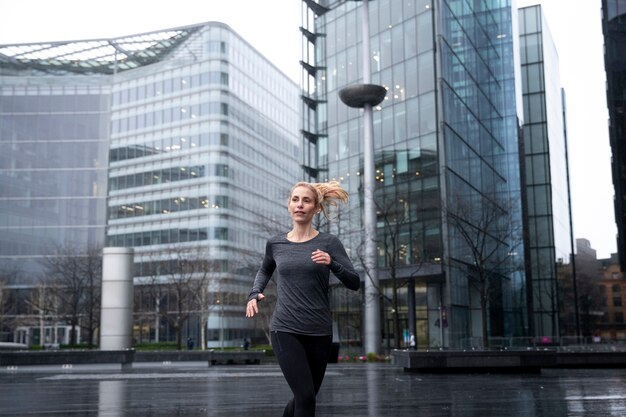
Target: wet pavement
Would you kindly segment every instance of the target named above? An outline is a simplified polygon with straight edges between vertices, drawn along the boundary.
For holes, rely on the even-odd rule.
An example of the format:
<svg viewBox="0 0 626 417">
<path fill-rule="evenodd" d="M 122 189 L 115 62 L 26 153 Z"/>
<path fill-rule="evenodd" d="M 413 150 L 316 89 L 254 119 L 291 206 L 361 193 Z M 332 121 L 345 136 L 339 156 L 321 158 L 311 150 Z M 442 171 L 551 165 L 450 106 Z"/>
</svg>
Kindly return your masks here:
<svg viewBox="0 0 626 417">
<path fill-rule="evenodd" d="M 291 395 L 277 365 L 231 365 L 209 367 L 183 363 L 166 365 L 146 364 L 126 371 L 110 366 L 86 366 L 69 369 L 34 367 L 0 370 L 0 416 L 224 416 L 281 416 L 283 406 Z M 318 399 L 318 416 L 376 417 L 381 416 L 407 417 L 438 416 L 470 417 L 513 416 L 533 417 L 546 416 L 626 416 L 626 369 L 569 370 L 547 370 L 540 375 L 490 374 L 418 374 L 405 372 L 402 368 L 389 364 L 361 364 L 330 364 Z"/>
</svg>

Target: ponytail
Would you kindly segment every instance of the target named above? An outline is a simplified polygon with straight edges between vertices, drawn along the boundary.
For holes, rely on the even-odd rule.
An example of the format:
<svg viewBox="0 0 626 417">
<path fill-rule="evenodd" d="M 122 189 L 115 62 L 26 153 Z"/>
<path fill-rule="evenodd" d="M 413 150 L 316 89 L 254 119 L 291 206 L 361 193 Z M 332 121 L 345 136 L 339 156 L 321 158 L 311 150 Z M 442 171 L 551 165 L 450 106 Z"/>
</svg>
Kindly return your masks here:
<svg viewBox="0 0 626 417">
<path fill-rule="evenodd" d="M 293 186 L 292 191 L 296 188 L 302 186 L 306 187 L 315 192 L 316 198 L 316 206 L 321 211 L 325 218 L 328 218 L 328 206 L 337 206 L 339 201 L 340 202 L 344 203 L 348 201 L 349 197 L 348 193 L 342 188 L 339 182 L 335 181 L 330 181 L 328 182 L 318 183 L 298 182 Z"/>
</svg>

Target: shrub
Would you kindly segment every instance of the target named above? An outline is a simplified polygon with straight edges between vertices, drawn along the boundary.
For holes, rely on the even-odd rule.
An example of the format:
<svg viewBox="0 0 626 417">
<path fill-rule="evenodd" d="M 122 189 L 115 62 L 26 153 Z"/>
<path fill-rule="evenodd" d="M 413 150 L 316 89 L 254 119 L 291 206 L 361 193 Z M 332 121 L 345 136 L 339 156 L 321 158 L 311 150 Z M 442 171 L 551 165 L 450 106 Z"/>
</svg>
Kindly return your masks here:
<svg viewBox="0 0 626 417">
<path fill-rule="evenodd" d="M 152 351 L 173 350 L 177 350 L 177 342 L 157 342 L 155 343 L 138 343 L 133 345 L 133 348 L 138 351 Z"/>
</svg>

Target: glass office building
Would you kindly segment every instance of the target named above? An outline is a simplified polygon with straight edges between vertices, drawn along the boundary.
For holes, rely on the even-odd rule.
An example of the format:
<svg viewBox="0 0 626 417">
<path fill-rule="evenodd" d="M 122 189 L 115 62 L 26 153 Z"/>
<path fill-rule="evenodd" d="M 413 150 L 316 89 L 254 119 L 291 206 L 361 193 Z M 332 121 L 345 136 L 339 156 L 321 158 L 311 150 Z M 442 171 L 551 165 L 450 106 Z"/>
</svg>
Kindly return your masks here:
<svg viewBox="0 0 626 417">
<path fill-rule="evenodd" d="M 110 95 L 112 88 L 109 76 L 95 74 L 84 76 L 46 57 L 50 44 L 0 46 L 0 141 L 3 150 L 0 157 L 0 270 L 10 285 L 31 285 L 38 282 L 44 272 L 44 259 L 63 247 L 101 248 L 104 244 L 106 220 L 107 176 Z M 38 52 L 42 58 L 33 58 Z"/>
<path fill-rule="evenodd" d="M 241 306 L 245 305 L 253 277 L 253 255 L 264 252 L 268 224 L 289 226 L 285 205 L 290 187 L 299 177 L 298 87 L 225 25 L 210 24 L 199 28 L 169 59 L 149 67 L 117 74 L 112 93 L 108 217 L 107 237 L 110 246 L 131 246 L 135 248 L 136 276 L 145 281 L 158 274 L 158 266 L 180 255 L 178 249 L 197 250 L 210 260 L 213 278 L 209 287 L 208 302 L 216 307 L 210 309 L 208 320 L 208 342 L 240 345 L 250 325 L 241 314 Z"/>
<path fill-rule="evenodd" d="M 298 109 L 299 87 L 224 23 L 209 23 L 111 39 L 26 45 L 0 45 L 0 94 L 1 140 L 8 151 L 2 157 L 3 190 L 0 200 L 3 235 L 0 250 L 3 266 L 17 254 L 30 263 L 48 255 L 55 244 L 135 247 L 135 283 L 144 283 L 182 251 L 199 253 L 210 261 L 208 341 L 239 345 L 244 337 L 250 337 L 251 321 L 245 321 L 241 313 L 253 279 L 252 267 L 258 267 L 270 229 L 289 227 L 286 202 L 290 186 L 301 177 Z M 198 323 L 191 321 L 188 332 L 197 339 Z M 162 329 L 161 339 L 172 337 L 168 329 Z"/>
<path fill-rule="evenodd" d="M 378 0 L 369 2 L 371 42 L 370 60 L 372 82 L 388 89 L 385 99 L 374 111 L 377 225 L 383 345 L 394 348 L 393 314 L 399 314 L 402 329 L 408 329 L 411 316 L 415 317 L 418 347 L 460 347 L 481 346 L 485 327 L 490 338 L 528 335 L 525 277 L 523 270 L 524 249 L 519 229 L 504 236 L 496 234 L 507 224 L 522 225 L 522 213 L 518 139 L 521 105 L 519 79 L 516 7 L 509 1 L 483 2 L 415 0 Z M 361 110 L 346 107 L 337 96 L 342 87 L 362 81 L 361 16 L 360 1 L 303 0 L 303 108 L 302 117 L 305 169 L 312 179 L 339 179 L 353 196 L 361 195 L 363 166 Z M 329 228 L 341 235 L 358 265 L 362 251 L 361 200 L 353 198 L 351 205 Z M 361 324 L 356 322 L 362 300 L 349 297 L 339 289 L 334 292 L 333 304 L 342 342 L 359 340 Z M 461 224 L 485 238 L 492 267 L 488 284 L 482 288 L 488 302 L 481 304 L 481 291 L 474 285 L 481 273 L 471 257 L 472 249 L 462 235 Z M 481 214 L 497 213 L 496 224 L 481 224 Z M 408 311 L 408 292 L 415 292 L 415 311 Z M 411 278 L 416 288 L 406 290 Z M 396 293 L 400 303 L 391 304 Z"/>
<path fill-rule="evenodd" d="M 626 139 L 623 97 L 624 85 L 626 81 L 626 72 L 625 68 L 626 62 L 626 0 L 602 0 L 602 24 L 604 39 L 604 58 L 607 81 L 607 103 L 609 114 L 609 134 L 612 157 L 612 175 L 615 192 L 614 202 L 615 206 L 615 215 L 617 230 L 617 246 L 619 261 L 622 271 L 626 271 Z"/>
<path fill-rule="evenodd" d="M 524 110 L 524 166 L 527 209 L 527 260 L 526 269 L 529 286 L 529 303 L 532 313 L 532 333 L 536 336 L 555 337 L 559 336 L 557 276 L 557 266 L 570 262 L 570 254 L 574 252 L 571 216 L 567 140 L 566 136 L 564 95 L 560 86 L 558 55 L 540 5 L 519 9 L 520 47 Z"/>
</svg>

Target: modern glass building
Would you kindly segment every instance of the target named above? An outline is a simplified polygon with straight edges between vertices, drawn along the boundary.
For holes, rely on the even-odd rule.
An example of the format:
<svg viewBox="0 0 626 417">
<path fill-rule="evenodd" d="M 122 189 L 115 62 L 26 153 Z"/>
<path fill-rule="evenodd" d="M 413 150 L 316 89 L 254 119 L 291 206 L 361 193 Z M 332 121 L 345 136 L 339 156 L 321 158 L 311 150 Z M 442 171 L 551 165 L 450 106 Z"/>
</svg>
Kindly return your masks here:
<svg viewBox="0 0 626 417">
<path fill-rule="evenodd" d="M 82 67 L 73 60 L 71 44 L 57 45 L 66 48 L 67 61 L 63 62 L 56 59 L 52 44 L 31 45 L 0 45 L 0 141 L 3 150 L 0 157 L 0 270 L 11 285 L 31 285 L 37 282 L 44 272 L 44 259 L 62 247 L 101 248 L 104 244 L 106 220 L 107 176 L 111 82 L 110 76 Z"/>
<path fill-rule="evenodd" d="M 243 338 L 250 337 L 249 322 L 240 313 L 251 287 L 252 269 L 259 266 L 257 254 L 263 253 L 268 233 L 266 226 L 289 226 L 285 204 L 290 186 L 299 179 L 298 87 L 226 25 L 209 24 L 195 28 L 195 32 L 168 59 L 148 67 L 116 74 L 112 96 L 108 215 L 108 241 L 110 246 L 131 246 L 135 248 L 136 275 L 143 283 L 161 275 L 159 267 L 166 271 L 166 263 L 197 254 L 210 261 L 212 276 L 206 301 L 213 307 L 208 310 L 208 342 L 241 345 Z"/>
<path fill-rule="evenodd" d="M 559 336 L 557 276 L 557 266 L 570 262 L 570 254 L 574 253 L 570 198 L 567 140 L 564 115 L 565 101 L 560 85 L 558 55 L 540 5 L 519 9 L 520 47 L 524 110 L 524 174 L 527 208 L 527 233 L 526 270 L 529 287 L 529 298 L 533 319 L 531 323 L 532 333 L 536 336 L 555 337 Z"/>
<path fill-rule="evenodd" d="M 460 348 L 485 345 L 498 338 L 528 335 L 528 324 L 525 277 L 523 270 L 522 214 L 519 141 L 521 90 L 519 84 L 517 14 L 511 1 L 482 2 L 415 0 L 378 0 L 369 2 L 371 49 L 365 56 L 371 61 L 371 81 L 388 89 L 384 102 L 374 110 L 378 252 L 383 343 L 384 347 L 395 347 L 397 338 L 394 321 L 396 314 L 406 332 L 414 316 L 418 347 L 443 347 Z M 362 48 L 360 2 L 303 0 L 303 122 L 304 164 L 311 179 L 339 179 L 353 195 L 361 195 L 363 164 L 361 111 L 342 105 L 337 93 L 344 87 L 361 81 Z M 334 294 L 334 309 L 342 341 L 359 339 L 361 326 L 357 321 L 362 300 L 351 298 L 338 289 Z M 354 198 L 350 210 L 330 226 L 343 237 L 358 265 L 362 250 L 361 200 Z M 415 312 L 406 300 L 415 298 Z"/>
<path fill-rule="evenodd" d="M 0 46 L 0 94 L 1 140 L 5 145 L 1 166 L 3 190 L 0 201 L 3 234 L 0 253 L 4 268 L 17 257 L 26 266 L 37 265 L 37 258 L 49 256 L 55 244 L 135 247 L 135 284 L 166 283 L 171 273 L 162 272 L 183 254 L 209 260 L 210 270 L 205 304 L 208 343 L 241 344 L 244 337 L 251 337 L 251 324 L 241 313 L 270 230 L 289 226 L 285 203 L 290 186 L 301 177 L 298 109 L 299 87 L 224 23 L 207 23 L 112 39 Z M 173 332 L 160 320 L 140 324 L 143 339 L 172 340 Z M 185 332 L 198 340 L 202 320 L 192 317 Z"/>
<path fill-rule="evenodd" d="M 617 246 L 619 261 L 622 271 L 626 271 L 626 138 L 624 114 L 623 108 L 624 104 L 623 92 L 626 81 L 626 72 L 625 68 L 626 60 L 626 0 L 602 0 L 602 25 L 605 45 L 604 52 L 605 67 L 607 79 L 607 102 L 609 114 L 609 135 L 612 154 L 612 174 L 615 191 L 614 201 L 617 230 Z"/>
</svg>

